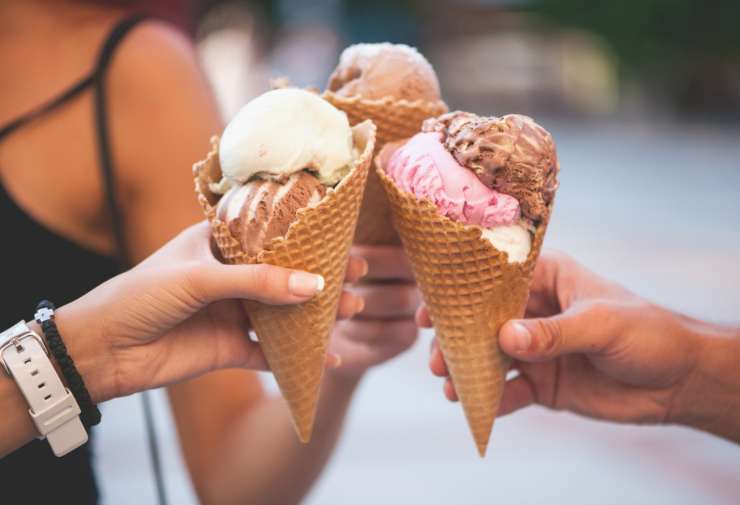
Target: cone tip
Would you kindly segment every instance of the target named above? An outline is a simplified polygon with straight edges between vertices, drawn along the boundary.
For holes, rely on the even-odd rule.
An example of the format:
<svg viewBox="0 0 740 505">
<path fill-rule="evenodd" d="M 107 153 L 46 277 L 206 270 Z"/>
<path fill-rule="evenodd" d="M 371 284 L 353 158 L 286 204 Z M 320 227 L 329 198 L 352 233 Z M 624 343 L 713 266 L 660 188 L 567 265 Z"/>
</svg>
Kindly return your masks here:
<svg viewBox="0 0 740 505">
<path fill-rule="evenodd" d="M 294 424 L 295 430 L 297 434 L 300 441 L 304 444 L 308 444 L 311 440 L 313 423 L 303 423 L 303 426 L 300 426 L 296 423 Z"/>
<path fill-rule="evenodd" d="M 477 448 L 480 458 L 484 458 L 486 454 L 487 450 L 488 441 L 484 442 L 486 443 L 476 443 Z"/>
<path fill-rule="evenodd" d="M 308 444 L 311 440 L 314 424 L 317 402 L 317 398 L 314 398 L 308 410 L 300 409 L 294 404 L 290 402 L 289 403 L 294 428 L 299 439 L 304 444 Z"/>
<path fill-rule="evenodd" d="M 473 430 L 473 437 L 480 457 L 484 458 L 486 454 L 488 445 L 490 440 L 490 436 L 492 431 L 492 424 L 488 429 L 483 431 L 479 430 Z"/>
</svg>

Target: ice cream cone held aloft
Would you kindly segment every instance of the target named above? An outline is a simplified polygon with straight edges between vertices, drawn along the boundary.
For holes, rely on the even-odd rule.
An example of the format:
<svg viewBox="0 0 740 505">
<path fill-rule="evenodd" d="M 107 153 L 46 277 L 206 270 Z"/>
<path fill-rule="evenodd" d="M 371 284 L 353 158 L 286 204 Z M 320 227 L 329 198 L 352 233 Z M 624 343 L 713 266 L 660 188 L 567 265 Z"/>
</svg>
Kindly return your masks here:
<svg viewBox="0 0 740 505">
<path fill-rule="evenodd" d="M 246 105 L 226 129 L 221 139 L 214 138 L 212 150 L 205 159 L 194 166 L 197 197 L 211 225 L 214 238 L 223 260 L 229 263 L 265 263 L 320 274 L 325 280 L 324 289 L 307 303 L 291 306 L 272 306 L 249 301 L 243 303 L 283 396 L 288 404 L 299 437 L 304 443 L 310 440 L 325 361 L 325 353 L 335 319 L 349 252 L 375 143 L 375 126 L 369 121 L 351 128 L 345 115 L 313 93 L 292 89 L 270 91 Z"/>
<path fill-rule="evenodd" d="M 498 118 L 485 118 L 458 112 L 428 120 L 421 132 L 408 141 L 386 145 L 376 158 L 377 173 L 390 201 L 394 220 L 430 314 L 442 352 L 480 454 L 485 454 L 503 390 L 509 360 L 498 347 L 497 334 L 506 321 L 523 316 L 534 267 L 542 245 L 552 209 L 559 168 L 551 136 L 529 118 L 515 115 Z"/>
<path fill-rule="evenodd" d="M 359 44 L 348 47 L 342 54 L 338 65 L 329 80 L 324 98 L 348 115 L 351 125 L 369 119 L 377 125 L 376 153 L 388 142 L 408 138 L 420 130 L 422 122 L 427 118 L 444 113 L 448 109 L 441 97 L 437 76 L 428 61 L 414 48 L 400 44 L 381 43 L 377 44 Z M 387 198 L 375 173 L 371 170 L 358 222 L 355 242 L 362 244 L 399 244 L 399 238 L 392 225 Z"/>
</svg>

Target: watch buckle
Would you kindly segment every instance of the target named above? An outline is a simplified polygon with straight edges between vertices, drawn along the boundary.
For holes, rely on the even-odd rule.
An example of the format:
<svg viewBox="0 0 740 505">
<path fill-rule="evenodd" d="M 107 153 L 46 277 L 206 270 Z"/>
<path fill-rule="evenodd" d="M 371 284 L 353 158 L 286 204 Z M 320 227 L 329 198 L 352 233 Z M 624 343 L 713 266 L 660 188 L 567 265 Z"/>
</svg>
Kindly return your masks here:
<svg viewBox="0 0 740 505">
<path fill-rule="evenodd" d="M 12 376 L 9 368 L 2 357 L 4 351 L 9 348 L 22 346 L 21 341 L 27 338 L 33 338 L 38 342 L 46 355 L 50 357 L 49 352 L 45 342 L 41 337 L 30 329 L 24 321 L 21 321 L 4 333 L 17 333 L 4 342 L 0 338 L 0 362 L 7 376 Z"/>
</svg>

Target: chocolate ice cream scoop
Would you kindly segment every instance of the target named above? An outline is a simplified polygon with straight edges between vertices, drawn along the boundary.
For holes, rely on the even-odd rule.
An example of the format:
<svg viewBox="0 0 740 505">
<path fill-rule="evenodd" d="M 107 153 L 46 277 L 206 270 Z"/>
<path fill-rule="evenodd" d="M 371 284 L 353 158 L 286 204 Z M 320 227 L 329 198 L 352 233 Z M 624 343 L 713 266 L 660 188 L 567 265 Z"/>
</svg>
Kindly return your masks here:
<svg viewBox="0 0 740 505">
<path fill-rule="evenodd" d="M 339 64 L 329 79 L 328 89 L 336 94 L 347 97 L 358 96 L 371 100 L 389 97 L 411 101 L 419 100 L 434 101 L 440 100 L 440 89 L 437 77 L 431 65 L 415 48 L 400 44 L 380 43 L 378 44 L 356 44 L 345 49 L 341 55 Z"/>
<path fill-rule="evenodd" d="M 273 180 L 255 179 L 242 186 L 233 187 L 218 201 L 217 218 L 227 224 L 233 236 L 241 242 L 243 250 L 254 257 L 275 237 L 285 236 L 291 223 L 295 220 L 297 211 L 302 208 L 316 206 L 326 193 L 326 188 L 312 175 L 304 171 L 288 176 L 283 183 Z"/>
<path fill-rule="evenodd" d="M 519 202 L 523 215 L 536 224 L 547 216 L 548 208 L 558 186 L 557 176 L 559 168 L 554 141 L 548 132 L 527 116 L 513 114 L 500 117 L 483 117 L 470 113 L 457 111 L 426 120 L 421 129 L 426 132 L 442 132 L 444 145 L 460 164 L 475 172 L 479 179 L 490 188 L 516 198 Z"/>
</svg>

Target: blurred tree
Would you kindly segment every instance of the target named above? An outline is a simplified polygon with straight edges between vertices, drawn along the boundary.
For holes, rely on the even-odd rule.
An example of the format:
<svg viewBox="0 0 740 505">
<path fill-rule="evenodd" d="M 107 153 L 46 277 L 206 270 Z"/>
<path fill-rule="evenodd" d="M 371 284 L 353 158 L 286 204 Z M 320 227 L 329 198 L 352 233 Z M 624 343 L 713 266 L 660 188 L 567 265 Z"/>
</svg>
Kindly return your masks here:
<svg viewBox="0 0 740 505">
<path fill-rule="evenodd" d="M 598 33 L 607 39 L 628 65 L 649 63 L 667 54 L 700 53 L 730 56 L 740 54 L 740 39 L 738 30 L 740 22 L 740 2 L 728 0 L 632 0 L 617 2 L 594 2 L 590 0 L 534 0 L 531 7 L 545 17 L 563 24 L 584 28 Z"/>
<path fill-rule="evenodd" d="M 591 0 L 532 0 L 528 7 L 542 18 L 561 27 L 575 27 L 598 33 L 610 44 L 620 61 L 622 77 L 639 77 L 645 79 L 654 89 L 657 84 L 679 105 L 689 109 L 711 109 L 731 111 L 740 107 L 740 2 L 732 0 L 636 0 L 595 2 Z"/>
</svg>

